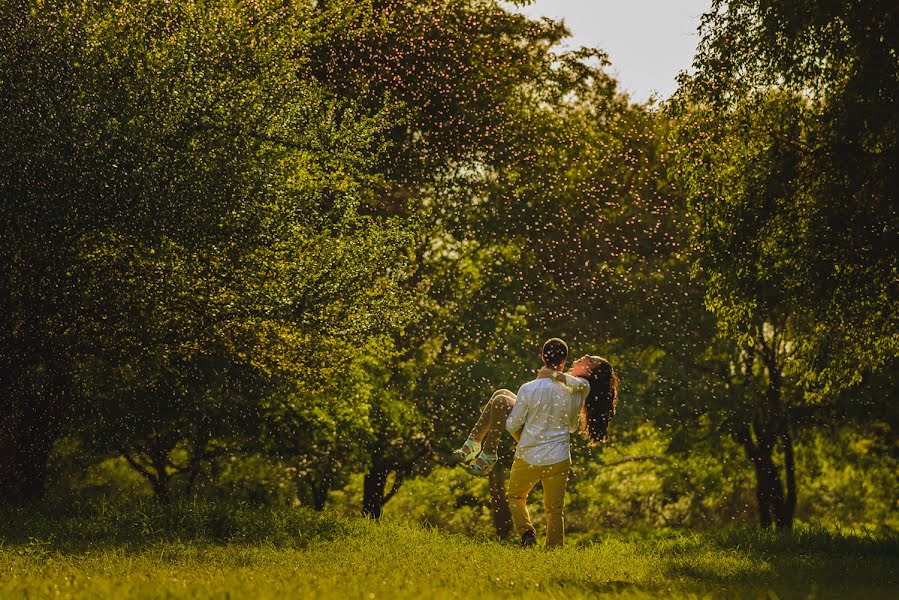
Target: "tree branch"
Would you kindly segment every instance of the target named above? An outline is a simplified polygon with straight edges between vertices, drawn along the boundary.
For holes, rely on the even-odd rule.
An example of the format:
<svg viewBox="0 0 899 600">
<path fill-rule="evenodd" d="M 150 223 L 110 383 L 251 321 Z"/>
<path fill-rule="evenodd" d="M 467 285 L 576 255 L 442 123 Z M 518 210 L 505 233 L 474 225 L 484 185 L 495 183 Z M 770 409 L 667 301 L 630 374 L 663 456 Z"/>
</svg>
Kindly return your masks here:
<svg viewBox="0 0 899 600">
<path fill-rule="evenodd" d="M 389 492 L 385 493 L 384 498 L 384 502 L 385 504 L 394 496 L 405 481 L 405 477 L 400 473 L 396 473 L 394 481 Z"/>
<path fill-rule="evenodd" d="M 142 465 L 126 451 L 122 450 L 120 454 L 125 458 L 129 465 L 154 485 L 157 481 L 157 477 L 152 474 L 147 468 Z"/>
</svg>

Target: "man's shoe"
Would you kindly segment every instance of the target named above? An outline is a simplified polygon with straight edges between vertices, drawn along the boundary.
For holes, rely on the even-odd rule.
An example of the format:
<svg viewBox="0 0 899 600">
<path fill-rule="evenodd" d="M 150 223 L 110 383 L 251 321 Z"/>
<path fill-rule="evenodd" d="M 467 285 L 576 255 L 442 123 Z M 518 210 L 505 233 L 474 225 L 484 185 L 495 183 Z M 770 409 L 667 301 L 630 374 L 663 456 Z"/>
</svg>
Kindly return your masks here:
<svg viewBox="0 0 899 600">
<path fill-rule="evenodd" d="M 522 534 L 521 539 L 521 547 L 530 547 L 535 546 L 537 542 L 535 532 L 532 530 L 527 530 Z"/>
</svg>

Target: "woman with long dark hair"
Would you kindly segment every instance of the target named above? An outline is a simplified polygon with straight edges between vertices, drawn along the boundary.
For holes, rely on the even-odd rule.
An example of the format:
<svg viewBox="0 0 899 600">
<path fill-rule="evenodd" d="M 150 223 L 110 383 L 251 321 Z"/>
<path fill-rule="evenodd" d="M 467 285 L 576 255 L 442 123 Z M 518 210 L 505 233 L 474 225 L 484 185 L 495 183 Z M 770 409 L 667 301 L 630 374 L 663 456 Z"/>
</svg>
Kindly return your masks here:
<svg viewBox="0 0 899 600">
<path fill-rule="evenodd" d="M 585 356 L 582 360 L 587 359 L 590 365 L 590 371 L 585 377 L 590 387 L 590 391 L 583 404 L 581 414 L 581 432 L 592 446 L 608 440 L 608 429 L 617 409 L 618 392 L 619 380 L 611 364 L 604 358 L 596 356 Z"/>
<path fill-rule="evenodd" d="M 537 372 L 537 378 L 552 378 L 561 384 L 582 389 L 586 394 L 581 405 L 579 424 L 579 430 L 592 446 L 608 440 L 608 429 L 617 407 L 618 389 L 619 380 L 608 360 L 598 356 L 585 355 L 574 362 L 569 373 L 562 373 L 546 366 Z M 506 421 L 516 402 L 516 394 L 507 389 L 501 389 L 494 392 L 481 414 L 479 419 L 463 446 L 453 452 L 453 456 L 469 473 L 481 476 L 488 474 L 498 458 L 497 452 L 502 432 L 505 428 Z"/>
</svg>

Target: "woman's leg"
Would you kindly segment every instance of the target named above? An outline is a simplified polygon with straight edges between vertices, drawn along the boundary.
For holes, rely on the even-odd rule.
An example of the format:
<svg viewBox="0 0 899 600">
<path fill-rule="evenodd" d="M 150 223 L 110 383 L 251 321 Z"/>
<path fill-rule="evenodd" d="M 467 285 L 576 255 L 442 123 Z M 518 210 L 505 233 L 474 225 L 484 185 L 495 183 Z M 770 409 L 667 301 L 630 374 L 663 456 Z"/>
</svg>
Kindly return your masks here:
<svg viewBox="0 0 899 600">
<path fill-rule="evenodd" d="M 462 448 L 454 451 L 454 456 L 460 461 L 481 468 L 485 474 L 495 461 L 498 448 L 502 433 L 505 428 L 505 422 L 516 400 L 516 395 L 508 389 L 501 389 L 494 392 L 490 399 L 483 409 L 479 418 Z M 482 459 L 480 452 L 484 455 Z"/>
<path fill-rule="evenodd" d="M 488 404 L 489 412 L 488 416 L 489 428 L 483 439 L 482 446 L 482 451 L 487 454 L 492 455 L 496 455 L 502 435 L 505 430 L 505 423 L 516 401 L 516 395 L 512 392 L 505 389 L 496 391 Z"/>
<path fill-rule="evenodd" d="M 498 431 L 501 432 L 504 428 L 505 419 L 511 410 L 516 398 L 515 394 L 509 390 L 505 389 L 495 390 L 488 402 L 484 407 L 477 422 L 470 433 L 469 438 L 476 441 L 486 443 L 485 439 L 492 437 L 489 434 L 499 425 Z M 494 449 L 499 440 L 493 443 Z"/>
</svg>

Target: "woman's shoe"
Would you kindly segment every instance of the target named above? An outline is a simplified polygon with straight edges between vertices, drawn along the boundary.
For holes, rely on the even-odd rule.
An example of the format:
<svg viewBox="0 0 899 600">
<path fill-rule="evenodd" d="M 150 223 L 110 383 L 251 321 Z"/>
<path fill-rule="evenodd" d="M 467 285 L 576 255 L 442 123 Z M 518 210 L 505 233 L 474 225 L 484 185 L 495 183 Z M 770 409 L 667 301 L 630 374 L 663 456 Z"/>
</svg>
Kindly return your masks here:
<svg viewBox="0 0 899 600">
<path fill-rule="evenodd" d="M 498 458 L 498 455 L 493 455 L 481 452 L 473 462 L 464 466 L 465 470 L 469 473 L 476 476 L 486 476 L 492 469 Z"/>
<path fill-rule="evenodd" d="M 462 447 L 452 452 L 453 458 L 460 464 L 465 465 L 475 460 L 480 452 L 481 448 L 481 443 L 478 441 L 470 438 L 465 441 Z"/>
</svg>

